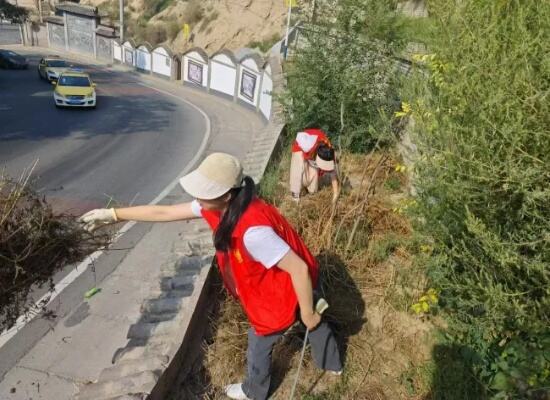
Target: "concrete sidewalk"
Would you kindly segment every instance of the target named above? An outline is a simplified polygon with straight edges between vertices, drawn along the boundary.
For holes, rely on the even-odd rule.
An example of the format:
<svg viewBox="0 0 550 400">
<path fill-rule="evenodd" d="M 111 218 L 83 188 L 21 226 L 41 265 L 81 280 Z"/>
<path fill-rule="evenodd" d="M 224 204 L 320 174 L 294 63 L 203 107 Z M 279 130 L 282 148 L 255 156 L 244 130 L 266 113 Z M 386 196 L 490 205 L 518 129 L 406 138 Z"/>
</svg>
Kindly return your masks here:
<svg viewBox="0 0 550 400">
<path fill-rule="evenodd" d="M 134 393 L 136 399 L 149 394 L 179 350 L 194 312 L 201 296 L 211 263 L 211 233 L 201 220 L 188 222 L 153 224 L 151 230 L 132 248 L 113 273 L 96 284 L 102 291 L 69 312 L 55 316 L 51 321 L 51 329 L 4 377 L 0 384 L 0 399 L 5 400 L 32 400 L 96 399 L 109 399 Z M 245 169 L 257 179 L 261 176 L 280 132 L 280 126 L 265 123 L 258 114 L 226 99 L 134 72 L 127 72 L 138 76 L 146 84 L 170 95 L 186 99 L 205 111 L 211 121 L 211 137 L 205 154 L 216 151 L 229 152 L 245 160 Z M 161 203 L 168 204 L 189 200 L 177 186 Z"/>
</svg>

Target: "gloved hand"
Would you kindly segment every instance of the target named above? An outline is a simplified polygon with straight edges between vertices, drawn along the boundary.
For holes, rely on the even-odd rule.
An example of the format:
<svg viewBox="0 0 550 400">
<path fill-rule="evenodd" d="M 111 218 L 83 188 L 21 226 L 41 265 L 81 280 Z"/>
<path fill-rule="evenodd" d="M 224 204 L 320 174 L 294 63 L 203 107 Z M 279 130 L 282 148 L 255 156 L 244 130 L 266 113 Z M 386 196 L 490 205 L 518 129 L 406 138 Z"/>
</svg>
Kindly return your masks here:
<svg viewBox="0 0 550 400">
<path fill-rule="evenodd" d="M 113 223 L 118 221 L 114 208 L 108 209 L 95 209 L 88 212 L 81 216 L 78 220 L 84 224 L 84 228 L 90 232 L 98 228 L 99 226 L 108 224 Z"/>
</svg>

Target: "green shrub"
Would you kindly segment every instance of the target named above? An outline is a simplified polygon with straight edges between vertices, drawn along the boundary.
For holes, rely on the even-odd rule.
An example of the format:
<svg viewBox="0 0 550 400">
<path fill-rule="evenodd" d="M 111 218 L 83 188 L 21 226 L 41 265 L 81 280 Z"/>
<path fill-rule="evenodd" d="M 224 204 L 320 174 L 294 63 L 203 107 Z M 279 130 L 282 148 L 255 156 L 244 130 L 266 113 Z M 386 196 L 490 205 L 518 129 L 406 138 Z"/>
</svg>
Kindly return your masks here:
<svg viewBox="0 0 550 400">
<path fill-rule="evenodd" d="M 29 11 L 22 7 L 12 4 L 5 0 L 0 0 L 0 20 L 8 20 L 14 23 L 18 23 L 23 21 L 29 17 Z"/>
<path fill-rule="evenodd" d="M 419 59 L 419 71 L 429 70 L 429 80 L 422 74 L 410 83 L 408 98 L 416 124 L 416 141 L 422 155 L 416 171 L 419 196 L 420 228 L 435 240 L 435 250 L 427 271 L 434 285 L 441 290 L 441 299 L 450 322 L 449 332 L 454 343 L 464 349 L 465 360 L 494 399 L 537 398 L 550 386 L 550 137 L 550 102 L 548 96 L 550 88 L 550 3 L 537 1 L 434 0 L 429 3 L 435 31 L 430 44 L 433 55 Z"/>
<path fill-rule="evenodd" d="M 195 25 L 197 23 L 202 19 L 204 15 L 204 11 L 201 4 L 200 0 L 190 0 L 187 5 L 184 12 L 183 18 L 184 22 L 191 25 Z"/>
<path fill-rule="evenodd" d="M 144 7 L 143 11 L 143 15 L 148 19 L 149 19 L 163 10 L 169 6 L 174 0 L 145 0 L 143 6 Z"/>
<path fill-rule="evenodd" d="M 116 21 L 118 18 L 118 10 L 115 10 L 115 1 L 113 0 L 108 0 L 110 1 L 105 1 L 102 3 L 98 5 L 98 11 L 102 14 L 106 14 L 108 18 L 112 21 Z"/>
<path fill-rule="evenodd" d="M 377 238 L 371 242 L 370 250 L 370 254 L 374 263 L 380 263 L 387 260 L 394 252 L 399 246 L 403 244 L 403 239 L 394 233 L 390 233 L 382 237 Z"/>
<path fill-rule="evenodd" d="M 402 184 L 401 180 L 396 176 L 391 176 L 384 182 L 384 187 L 390 191 L 395 192 L 399 190 L 401 188 Z"/>
<path fill-rule="evenodd" d="M 255 41 L 249 42 L 246 46 L 246 47 L 253 48 L 257 48 L 263 53 L 265 53 L 269 51 L 273 45 L 281 39 L 281 36 L 278 34 L 273 34 L 273 35 L 261 41 Z"/>
<path fill-rule="evenodd" d="M 318 24 L 314 25 L 306 24 L 300 31 L 300 41 L 291 62 L 287 67 L 288 89 L 282 99 L 283 106 L 291 131 L 296 131 L 307 126 L 316 125 L 326 130 L 333 135 L 339 135 L 336 143 L 344 147 L 359 151 L 370 147 L 375 143 L 379 136 L 387 131 L 387 121 L 385 115 L 391 114 L 396 97 L 392 56 L 395 44 L 390 34 L 397 25 L 393 25 L 393 11 L 387 3 L 370 0 L 346 0 L 333 7 L 320 2 Z M 389 25 L 382 28 L 370 14 L 371 10 L 376 10 L 381 19 Z M 387 39 L 379 40 L 382 31 L 387 35 Z"/>
<path fill-rule="evenodd" d="M 173 19 L 171 20 L 166 22 L 166 28 L 167 36 L 169 40 L 174 40 L 182 29 L 181 25 L 177 20 Z"/>
</svg>

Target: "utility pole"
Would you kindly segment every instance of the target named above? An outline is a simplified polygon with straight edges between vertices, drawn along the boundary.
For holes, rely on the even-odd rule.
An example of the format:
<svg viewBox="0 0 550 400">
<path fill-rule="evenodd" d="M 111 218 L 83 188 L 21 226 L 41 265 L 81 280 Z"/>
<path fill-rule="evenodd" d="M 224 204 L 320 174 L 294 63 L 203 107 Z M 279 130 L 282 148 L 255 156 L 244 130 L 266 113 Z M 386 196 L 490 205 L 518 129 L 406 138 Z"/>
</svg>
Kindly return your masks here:
<svg viewBox="0 0 550 400">
<path fill-rule="evenodd" d="M 289 34 L 291 17 L 292 3 L 293 0 L 285 0 L 288 1 L 288 14 L 286 32 L 284 46 L 284 60 L 288 59 L 287 58 L 288 48 Z"/>
<path fill-rule="evenodd" d="M 41 0 L 37 0 L 38 2 L 39 18 L 41 24 L 43 23 L 42 6 L 42 2 Z"/>
<path fill-rule="evenodd" d="M 119 27 L 120 33 L 120 39 L 121 45 L 123 44 L 124 36 L 124 0 L 119 0 L 119 13 L 120 29 Z"/>
</svg>

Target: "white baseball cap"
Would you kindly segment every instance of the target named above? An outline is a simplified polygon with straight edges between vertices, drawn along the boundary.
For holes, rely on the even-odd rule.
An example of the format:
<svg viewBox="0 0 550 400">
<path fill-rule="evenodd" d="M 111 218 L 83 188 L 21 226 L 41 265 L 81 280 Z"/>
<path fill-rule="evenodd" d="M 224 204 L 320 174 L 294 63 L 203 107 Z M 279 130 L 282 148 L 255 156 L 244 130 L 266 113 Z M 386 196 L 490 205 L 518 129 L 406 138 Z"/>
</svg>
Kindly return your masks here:
<svg viewBox="0 0 550 400">
<path fill-rule="evenodd" d="M 204 159 L 197 169 L 186 175 L 179 180 L 180 184 L 185 191 L 195 198 L 206 200 L 211 200 L 220 197 L 233 188 L 240 187 L 243 176 L 243 171 L 240 161 L 235 157 L 226 153 L 212 153 Z"/>
</svg>

